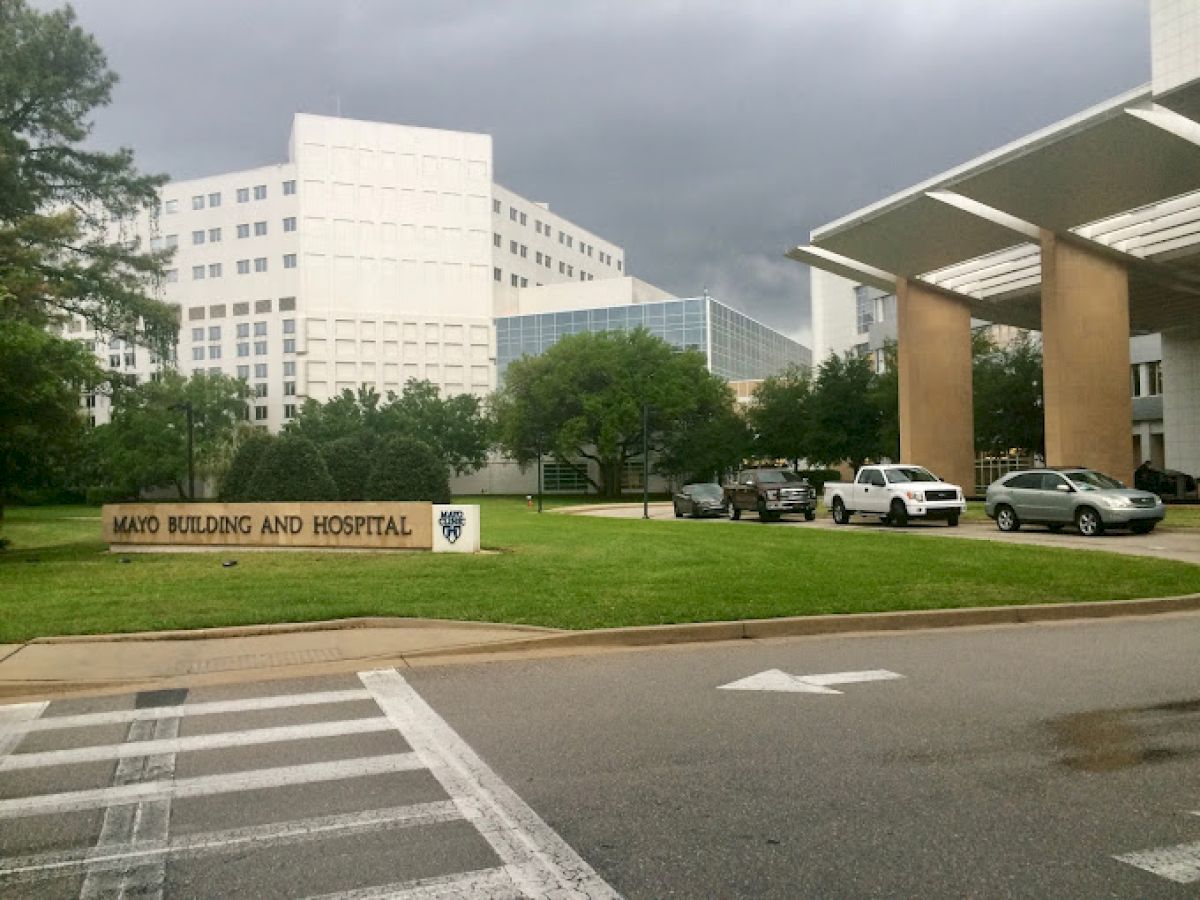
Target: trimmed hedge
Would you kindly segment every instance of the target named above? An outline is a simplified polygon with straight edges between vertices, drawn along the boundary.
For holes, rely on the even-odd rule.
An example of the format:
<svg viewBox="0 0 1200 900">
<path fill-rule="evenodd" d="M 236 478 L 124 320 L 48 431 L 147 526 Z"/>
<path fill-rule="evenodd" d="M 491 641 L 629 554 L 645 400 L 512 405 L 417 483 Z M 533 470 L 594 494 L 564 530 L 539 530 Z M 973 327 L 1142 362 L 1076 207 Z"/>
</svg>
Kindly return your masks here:
<svg viewBox="0 0 1200 900">
<path fill-rule="evenodd" d="M 451 498 L 448 480 L 448 467 L 429 445 L 409 437 L 397 436 L 386 440 L 378 446 L 373 467 L 366 484 L 366 499 L 406 501 L 427 500 L 437 503 L 449 503 Z"/>
<path fill-rule="evenodd" d="M 256 470 L 267 448 L 274 442 L 274 438 L 266 434 L 258 433 L 249 437 L 240 444 L 222 482 L 219 494 L 221 500 L 235 502 L 247 500 Z"/>
<path fill-rule="evenodd" d="M 360 501 L 366 499 L 366 484 L 372 468 L 372 458 L 366 440 L 357 436 L 349 436 L 322 444 L 319 449 L 327 468 L 337 487 L 339 499 L 343 501 Z"/>
<path fill-rule="evenodd" d="M 286 433 L 272 442 L 266 449 L 247 489 L 245 499 L 252 501 L 325 501 L 338 499 L 338 489 L 314 443 L 306 438 Z"/>
</svg>

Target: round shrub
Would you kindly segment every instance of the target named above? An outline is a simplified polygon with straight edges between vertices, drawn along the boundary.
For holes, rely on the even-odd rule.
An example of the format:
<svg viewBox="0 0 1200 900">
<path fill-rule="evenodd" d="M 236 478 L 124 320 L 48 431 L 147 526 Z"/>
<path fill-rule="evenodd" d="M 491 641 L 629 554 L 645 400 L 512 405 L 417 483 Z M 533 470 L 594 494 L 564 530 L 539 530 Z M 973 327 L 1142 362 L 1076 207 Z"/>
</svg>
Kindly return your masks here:
<svg viewBox="0 0 1200 900">
<path fill-rule="evenodd" d="M 243 441 L 239 446 L 223 479 L 219 495 L 221 500 L 235 502 L 247 500 L 249 488 L 255 472 L 266 450 L 274 440 L 266 434 L 256 433 Z"/>
<path fill-rule="evenodd" d="M 366 499 L 371 500 L 385 500 L 406 501 L 427 500 L 436 503 L 449 503 L 451 498 L 448 480 L 448 467 L 429 445 L 409 437 L 397 436 L 385 440 L 378 446 L 374 463 L 366 485 Z"/>
<path fill-rule="evenodd" d="M 319 449 L 327 468 L 337 487 L 339 499 L 343 501 L 360 501 L 365 499 L 366 483 L 372 467 L 372 458 L 365 441 L 361 437 L 349 436 L 322 444 Z"/>
<path fill-rule="evenodd" d="M 293 435 L 283 435 L 273 441 L 264 452 L 250 483 L 246 499 L 253 501 L 326 501 L 338 499 L 338 490 L 315 444 L 309 439 Z"/>
</svg>

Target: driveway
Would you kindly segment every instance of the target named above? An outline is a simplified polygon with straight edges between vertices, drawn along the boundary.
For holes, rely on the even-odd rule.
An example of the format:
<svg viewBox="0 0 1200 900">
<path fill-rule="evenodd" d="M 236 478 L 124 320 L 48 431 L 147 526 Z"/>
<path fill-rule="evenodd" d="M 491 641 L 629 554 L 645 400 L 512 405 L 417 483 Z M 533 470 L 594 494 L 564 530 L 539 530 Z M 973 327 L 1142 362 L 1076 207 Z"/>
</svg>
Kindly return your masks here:
<svg viewBox="0 0 1200 900">
<path fill-rule="evenodd" d="M 863 529 L 888 534 L 897 533 L 1026 544 L 1062 548 L 1099 551 L 1180 561 L 1200 565 L 1200 529 L 1172 529 L 1168 524 L 1147 535 L 1134 535 L 1127 532 L 1109 532 L 1099 537 L 1086 538 L 1070 530 L 1055 534 L 1037 526 L 1025 527 L 1018 532 L 1001 533 L 991 520 L 965 520 L 955 529 L 941 523 L 913 523 L 902 529 L 893 529 L 883 525 L 873 518 L 856 518 L 849 526 L 838 526 L 824 512 L 812 523 L 803 521 L 802 517 L 786 518 L 770 527 L 791 527 L 849 531 Z M 639 504 L 600 504 L 566 509 L 564 513 L 619 518 L 642 518 L 643 507 Z M 739 523 L 725 519 L 681 520 L 679 526 L 760 527 L 755 515 L 747 513 Z M 651 503 L 649 509 L 651 519 L 674 520 L 671 502 Z"/>
</svg>

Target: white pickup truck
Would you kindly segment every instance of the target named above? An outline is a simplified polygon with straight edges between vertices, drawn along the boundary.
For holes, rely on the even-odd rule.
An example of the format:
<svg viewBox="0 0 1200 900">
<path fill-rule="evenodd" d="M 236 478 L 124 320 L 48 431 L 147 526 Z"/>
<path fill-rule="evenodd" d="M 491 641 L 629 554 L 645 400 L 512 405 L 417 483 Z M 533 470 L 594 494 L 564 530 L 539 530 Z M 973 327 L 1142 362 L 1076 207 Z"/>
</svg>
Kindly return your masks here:
<svg viewBox="0 0 1200 900">
<path fill-rule="evenodd" d="M 950 527 L 957 527 L 960 515 L 966 511 L 965 496 L 959 486 L 943 482 L 923 467 L 904 464 L 863 466 L 858 472 L 854 482 L 827 482 L 824 486 L 824 504 L 831 512 L 835 523 L 841 525 L 849 523 L 852 514 L 875 515 L 892 525 L 903 527 L 912 518 L 945 519 Z"/>
</svg>

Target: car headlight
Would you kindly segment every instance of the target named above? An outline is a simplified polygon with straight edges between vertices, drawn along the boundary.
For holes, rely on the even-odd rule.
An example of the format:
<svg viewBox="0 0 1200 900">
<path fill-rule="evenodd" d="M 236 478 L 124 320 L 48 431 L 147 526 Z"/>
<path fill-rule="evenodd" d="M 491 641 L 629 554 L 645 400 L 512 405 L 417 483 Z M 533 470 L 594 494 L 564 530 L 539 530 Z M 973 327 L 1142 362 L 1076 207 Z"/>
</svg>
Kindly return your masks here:
<svg viewBox="0 0 1200 900">
<path fill-rule="evenodd" d="M 1132 501 L 1127 497 L 1121 496 L 1103 497 L 1103 502 L 1110 508 L 1115 509 L 1128 508 L 1132 506 Z"/>
<path fill-rule="evenodd" d="M 906 493 L 907 498 L 919 502 L 924 502 L 924 496 L 923 492 L 919 491 L 908 490 Z"/>
</svg>

